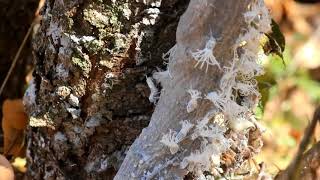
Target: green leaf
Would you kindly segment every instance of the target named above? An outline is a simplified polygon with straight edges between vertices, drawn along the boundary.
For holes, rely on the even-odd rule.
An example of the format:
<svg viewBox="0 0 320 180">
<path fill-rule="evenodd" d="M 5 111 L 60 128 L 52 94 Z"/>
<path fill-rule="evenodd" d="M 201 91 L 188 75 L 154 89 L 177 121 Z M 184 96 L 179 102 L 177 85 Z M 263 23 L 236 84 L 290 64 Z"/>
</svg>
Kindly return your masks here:
<svg viewBox="0 0 320 180">
<path fill-rule="evenodd" d="M 264 108 L 266 104 L 270 97 L 269 96 L 269 92 L 270 88 L 274 86 L 276 83 L 275 79 L 274 78 L 270 73 L 266 73 L 266 74 L 257 77 L 259 92 L 261 96 L 260 102 L 259 104 L 259 108 L 261 108 L 261 111 L 264 112 Z"/>
<path fill-rule="evenodd" d="M 283 59 L 283 53 L 285 49 L 285 38 L 280 29 L 277 23 L 272 19 L 271 28 L 271 32 L 267 33 L 265 33 L 265 35 L 267 38 L 267 39 L 262 46 L 265 54 L 268 55 L 272 54 L 277 55 L 281 58 L 284 65 L 285 65 L 285 63 Z"/>
</svg>

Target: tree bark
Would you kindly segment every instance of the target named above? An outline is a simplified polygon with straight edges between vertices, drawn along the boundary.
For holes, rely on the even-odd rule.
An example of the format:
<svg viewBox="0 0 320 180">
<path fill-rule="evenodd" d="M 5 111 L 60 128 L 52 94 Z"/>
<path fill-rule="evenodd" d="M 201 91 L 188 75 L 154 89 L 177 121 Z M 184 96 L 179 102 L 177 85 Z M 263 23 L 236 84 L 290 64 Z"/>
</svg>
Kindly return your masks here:
<svg viewBox="0 0 320 180">
<path fill-rule="evenodd" d="M 30 127 L 28 133 L 28 176 L 33 179 L 111 179 L 115 176 L 115 180 L 138 179 L 183 179 L 188 175 L 203 178 L 204 174 L 215 176 L 233 175 L 249 172 L 241 172 L 243 163 L 259 151 L 262 145 L 261 132 L 253 116 L 252 110 L 256 105 L 259 95 L 254 77 L 262 73 L 261 67 L 256 63 L 259 41 L 262 34 L 270 29 L 271 21 L 262 0 L 227 0 L 223 1 L 207 0 L 191 0 L 186 12 L 187 1 L 180 0 L 154 1 L 137 1 L 119 0 L 97 1 L 93 0 L 75 1 L 49 0 L 46 4 L 40 31 L 33 44 L 36 67 L 34 74 L 34 82 L 28 89 L 24 101 L 30 114 Z M 168 51 L 163 58 L 169 60 L 167 68 L 162 59 L 162 54 Z M 153 106 L 147 99 L 157 104 L 153 114 Z M 179 22 L 179 17 L 184 12 Z"/>
<path fill-rule="evenodd" d="M 180 163 L 185 155 L 200 149 L 199 144 L 191 140 L 184 141 L 180 151 L 173 155 L 166 148 L 161 142 L 162 136 L 171 130 L 179 130 L 182 120 L 189 120 L 192 124 L 196 124 L 201 119 L 210 111 L 211 105 L 208 101 L 202 101 L 199 105 L 197 112 L 187 113 L 186 109 L 190 96 L 187 92 L 187 90 L 194 88 L 205 94 L 218 89 L 220 80 L 223 73 L 218 69 L 211 68 L 207 73 L 204 69 L 195 68 L 195 62 L 190 53 L 205 46 L 208 39 L 212 35 L 220 40 L 215 48 L 214 55 L 219 61 L 221 67 L 230 65 L 234 56 L 233 48 L 240 33 L 246 26 L 243 19 L 243 13 L 247 11 L 247 7 L 252 0 L 245 0 L 235 1 L 231 0 L 219 1 L 211 1 L 201 2 L 197 0 L 191 0 L 187 10 L 180 19 L 176 36 L 176 47 L 172 59 L 169 63 L 168 67 L 171 78 L 164 80 L 162 89 L 160 99 L 152 116 L 149 126 L 143 130 L 139 137 L 135 141 L 131 147 L 122 165 L 114 180 L 135 179 L 139 179 L 150 172 L 146 179 L 160 178 L 169 179 L 181 179 L 187 175 L 187 170 L 179 168 L 179 161 Z M 158 165 L 160 165 L 160 170 L 155 170 Z"/>
<path fill-rule="evenodd" d="M 24 100 L 30 116 L 30 126 L 28 130 L 28 148 L 27 152 L 28 168 L 28 178 L 33 179 L 112 179 L 124 158 L 126 151 L 144 127 L 148 125 L 150 117 L 153 111 L 153 104 L 148 101 L 149 91 L 145 78 L 158 68 L 164 68 L 162 54 L 172 47 L 175 42 L 175 32 L 179 17 L 184 11 L 189 1 L 181 0 L 149 1 L 107 0 L 103 1 L 89 0 L 64 1 L 60 0 L 47 0 L 43 12 L 43 18 L 39 32 L 33 42 L 33 47 L 35 63 L 34 79 L 27 91 Z"/>
</svg>

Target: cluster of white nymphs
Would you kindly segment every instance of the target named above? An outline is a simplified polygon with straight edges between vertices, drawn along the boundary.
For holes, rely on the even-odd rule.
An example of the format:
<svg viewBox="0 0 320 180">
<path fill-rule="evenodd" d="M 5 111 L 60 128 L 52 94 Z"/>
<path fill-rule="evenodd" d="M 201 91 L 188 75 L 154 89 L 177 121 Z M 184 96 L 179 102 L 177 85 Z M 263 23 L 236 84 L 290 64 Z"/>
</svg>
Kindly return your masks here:
<svg viewBox="0 0 320 180">
<path fill-rule="evenodd" d="M 213 53 L 213 50 L 216 44 L 216 40 L 211 36 L 207 42 L 205 48 L 191 53 L 193 59 L 197 61 L 195 67 L 200 66 L 200 70 L 205 64 L 207 72 L 209 65 L 216 66 L 222 70 L 223 74 L 220 80 L 219 89 L 208 93 L 204 98 L 212 102 L 214 108 L 202 119 L 198 120 L 196 124 L 192 124 L 187 121 L 183 121 L 181 131 L 177 132 L 170 130 L 169 133 L 164 135 L 161 142 L 167 146 L 172 154 L 176 153 L 180 150 L 179 143 L 183 140 L 188 138 L 193 141 L 197 140 L 201 144 L 198 150 L 191 152 L 188 156 L 184 157 L 180 163 L 180 168 L 186 169 L 199 177 L 203 177 L 202 172 L 207 171 L 213 172 L 216 177 L 225 172 L 221 167 L 222 161 L 222 155 L 231 151 L 235 154 L 238 154 L 235 160 L 235 166 L 239 166 L 244 160 L 241 153 L 248 149 L 256 149 L 250 151 L 254 153 L 259 150 L 262 143 L 258 143 L 254 148 L 250 147 L 249 136 L 249 130 L 254 129 L 258 132 L 262 131 L 256 121 L 252 112 L 257 99 L 260 95 L 257 89 L 257 82 L 254 78 L 264 73 L 262 68 L 258 62 L 258 56 L 260 43 L 259 42 L 264 33 L 270 30 L 271 19 L 269 17 L 268 11 L 262 0 L 257 0 L 244 15 L 244 19 L 248 26 L 247 32 L 241 35 L 237 40 L 233 48 L 234 56 L 229 66 L 221 68 Z M 202 93 L 196 90 L 189 90 L 188 92 L 192 99 L 188 102 L 187 109 L 188 113 L 195 111 L 198 107 L 198 100 L 203 98 Z M 240 56 L 237 52 L 241 52 Z"/>
<path fill-rule="evenodd" d="M 178 143 L 182 141 L 187 135 L 190 130 L 194 125 L 188 121 L 186 120 L 185 120 L 181 122 L 181 129 L 178 133 L 172 130 L 170 130 L 168 134 L 165 134 L 160 142 L 164 144 L 169 147 L 171 154 L 174 154 L 178 152 L 179 148 L 179 147 Z"/>
<path fill-rule="evenodd" d="M 157 87 L 156 88 L 156 84 L 160 84 L 163 86 L 168 82 L 170 78 L 172 78 L 168 67 L 166 70 L 162 70 L 159 68 L 158 67 L 158 71 L 154 72 L 152 76 L 153 77 L 146 77 L 146 81 L 148 86 L 150 90 L 149 101 L 155 104 L 156 104 L 157 100 L 159 99 L 160 93 Z M 162 58 L 166 61 L 166 65 L 167 63 L 167 62 L 172 60 L 172 56 L 173 57 L 177 47 L 176 45 L 172 47 L 167 53 L 163 54 Z M 154 81 L 155 79 L 155 83 Z"/>
</svg>

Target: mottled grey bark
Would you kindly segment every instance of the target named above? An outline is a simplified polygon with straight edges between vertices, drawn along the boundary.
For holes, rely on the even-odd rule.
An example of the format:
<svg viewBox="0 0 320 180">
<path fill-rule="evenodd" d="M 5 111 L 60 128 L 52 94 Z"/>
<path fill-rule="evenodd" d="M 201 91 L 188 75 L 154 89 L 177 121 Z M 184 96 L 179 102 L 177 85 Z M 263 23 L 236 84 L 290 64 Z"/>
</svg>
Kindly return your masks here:
<svg viewBox="0 0 320 180">
<path fill-rule="evenodd" d="M 232 176 L 236 173 L 248 172 L 242 163 L 249 159 L 262 148 L 261 130 L 253 116 L 252 110 L 256 104 L 259 95 L 253 78 L 263 72 L 256 62 L 260 36 L 269 30 L 271 21 L 262 0 L 217 1 L 213 0 L 192 0 L 180 21 L 176 34 L 177 23 L 188 2 L 184 1 L 95 1 L 47 1 L 39 34 L 34 41 L 34 54 L 36 65 L 33 84 L 29 87 L 24 100 L 30 115 L 30 126 L 28 134 L 28 176 L 33 179 L 111 179 L 117 173 L 115 179 L 121 180 L 132 179 L 183 179 L 189 173 L 204 179 L 203 172 L 210 173 L 214 176 Z M 152 76 L 162 86 L 160 99 L 153 114 L 153 105 L 149 103 L 148 99 L 154 102 L 158 93 L 151 79 L 144 76 Z M 199 94 L 197 107 L 187 112 L 187 106 L 190 102 L 190 89 Z M 161 55 L 171 47 L 168 67 L 164 67 Z M 157 65 L 168 71 L 155 73 Z M 201 69 L 201 63 L 208 64 L 207 69 Z M 152 118 L 148 127 L 141 131 L 149 122 L 152 113 Z M 128 152 L 129 147 L 136 138 L 136 140 Z M 152 89 L 150 94 L 147 85 Z M 200 67 L 196 68 L 198 60 Z"/>
<path fill-rule="evenodd" d="M 72 1 L 54 0 L 47 0 L 43 12 L 43 18 L 39 32 L 33 42 L 35 64 L 34 79 L 25 96 L 25 103 L 30 115 L 30 126 L 28 130 L 28 178 L 33 179 L 112 179 L 120 165 L 128 148 L 140 133 L 143 127 L 147 126 L 153 110 L 153 104 L 148 101 L 149 91 L 145 77 L 163 66 L 162 54 L 172 47 L 175 43 L 175 32 L 179 17 L 184 11 L 189 1 L 184 0 L 151 0 L 144 1 L 116 0 L 76 0 Z"/>
</svg>

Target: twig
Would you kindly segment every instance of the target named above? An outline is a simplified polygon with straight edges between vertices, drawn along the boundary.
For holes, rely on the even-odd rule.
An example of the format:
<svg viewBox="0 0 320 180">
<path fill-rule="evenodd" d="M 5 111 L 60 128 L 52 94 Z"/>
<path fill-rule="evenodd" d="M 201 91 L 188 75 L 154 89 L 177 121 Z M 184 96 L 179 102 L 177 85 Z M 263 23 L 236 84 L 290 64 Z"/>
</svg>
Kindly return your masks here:
<svg viewBox="0 0 320 180">
<path fill-rule="evenodd" d="M 31 33 L 34 25 L 37 23 L 37 19 L 36 17 L 30 26 L 20 46 L 19 47 L 19 48 L 13 60 L 9 70 L 1 86 L 0 91 L 0 95 L 1 95 L 11 74 L 15 66 L 17 61 L 20 56 L 21 52 L 23 49 L 27 41 L 27 40 Z"/>
<path fill-rule="evenodd" d="M 35 13 L 35 17 L 30 26 L 21 44 L 20 45 L 18 50 L 13 60 L 9 70 L 2 84 L 1 83 L 0 93 L 0 97 L 2 93 L 11 74 L 15 66 L 17 61 L 20 56 L 21 52 L 23 49 L 32 31 L 34 26 L 39 23 L 42 17 L 41 17 L 40 13 L 40 9 L 44 6 L 45 0 L 40 0 L 38 7 Z"/>
<path fill-rule="evenodd" d="M 304 136 L 299 146 L 299 148 L 296 156 L 294 160 L 292 161 L 287 173 L 288 175 L 288 180 L 299 180 L 300 166 L 302 159 L 303 155 L 309 143 L 311 138 L 314 133 L 317 122 L 320 121 L 320 107 L 317 107 L 314 113 L 313 118 L 310 124 L 305 131 Z"/>
</svg>

